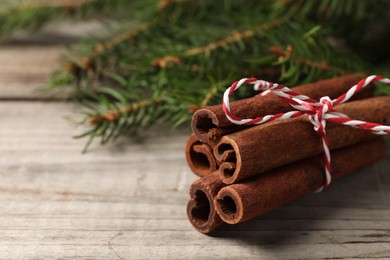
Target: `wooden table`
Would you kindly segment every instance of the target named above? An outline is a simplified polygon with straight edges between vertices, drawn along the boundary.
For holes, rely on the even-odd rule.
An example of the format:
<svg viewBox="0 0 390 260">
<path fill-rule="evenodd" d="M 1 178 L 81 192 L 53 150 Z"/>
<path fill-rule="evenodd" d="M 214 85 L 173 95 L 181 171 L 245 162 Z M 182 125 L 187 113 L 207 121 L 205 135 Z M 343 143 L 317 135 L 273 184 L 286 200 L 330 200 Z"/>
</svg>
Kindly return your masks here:
<svg viewBox="0 0 390 260">
<path fill-rule="evenodd" d="M 151 131 L 136 139 L 120 141 L 103 147 L 96 145 L 86 154 L 80 154 L 86 140 L 72 140 L 72 135 L 81 132 L 63 117 L 73 115 L 74 104 L 59 101 L 58 94 L 50 95 L 40 93 L 35 90 L 46 81 L 64 49 L 62 41 L 42 41 L 36 38 L 10 42 L 0 46 L 0 259 L 39 259 L 46 258 L 113 259 L 147 258 L 162 259 L 210 259 L 220 257 L 233 259 L 260 258 L 280 259 L 327 258 L 331 259 L 350 258 L 390 258 L 390 155 L 381 162 L 335 183 L 326 191 L 308 196 L 255 220 L 234 226 L 224 226 L 211 237 L 197 233 L 188 222 L 185 213 L 189 185 L 196 179 L 186 166 L 183 149 L 188 131 L 167 129 L 163 132 Z"/>
</svg>

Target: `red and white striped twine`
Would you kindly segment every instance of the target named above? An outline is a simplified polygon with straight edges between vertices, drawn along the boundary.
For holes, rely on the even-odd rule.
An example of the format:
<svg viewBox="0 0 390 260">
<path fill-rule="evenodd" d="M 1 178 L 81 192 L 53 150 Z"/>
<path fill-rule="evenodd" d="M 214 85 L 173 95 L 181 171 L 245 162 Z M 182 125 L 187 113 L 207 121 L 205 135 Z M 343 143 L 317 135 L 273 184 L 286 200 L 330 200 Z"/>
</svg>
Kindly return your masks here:
<svg viewBox="0 0 390 260">
<path fill-rule="evenodd" d="M 346 93 L 337 98 L 332 100 L 328 97 L 323 97 L 318 101 L 304 95 L 301 95 L 282 85 L 275 83 L 268 82 L 254 78 L 244 78 L 232 84 L 224 93 L 222 106 L 227 118 L 233 123 L 239 125 L 248 125 L 261 124 L 275 120 L 279 120 L 298 117 L 305 114 L 309 115 L 310 122 L 313 124 L 315 130 L 322 139 L 323 146 L 325 157 L 325 173 L 326 179 L 324 185 L 318 191 L 328 187 L 331 181 L 331 159 L 326 131 L 326 121 L 346 125 L 365 130 L 377 135 L 386 135 L 390 134 L 390 126 L 382 125 L 374 123 L 351 119 L 347 115 L 333 111 L 333 108 L 339 104 L 346 102 L 352 97 L 371 83 L 380 82 L 384 83 L 390 86 L 390 79 L 382 76 L 372 75 L 360 81 L 349 89 Z M 297 111 L 292 111 L 285 113 L 280 113 L 273 115 L 269 115 L 253 118 L 241 118 L 231 113 L 230 108 L 230 95 L 244 84 L 253 84 L 256 91 L 263 91 L 257 96 L 263 96 L 271 92 L 291 105 Z"/>
</svg>

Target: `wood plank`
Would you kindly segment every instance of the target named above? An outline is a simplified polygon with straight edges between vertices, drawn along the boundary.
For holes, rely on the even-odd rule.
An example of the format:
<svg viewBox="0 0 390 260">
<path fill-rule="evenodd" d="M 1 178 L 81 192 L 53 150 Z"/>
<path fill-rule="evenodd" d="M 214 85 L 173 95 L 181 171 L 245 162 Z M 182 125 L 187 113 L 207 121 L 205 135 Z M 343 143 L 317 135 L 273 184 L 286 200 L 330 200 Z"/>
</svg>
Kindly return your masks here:
<svg viewBox="0 0 390 260">
<path fill-rule="evenodd" d="M 5 100 L 30 100 L 28 99 L 48 100 L 63 99 L 66 95 L 66 89 L 51 91 L 42 91 L 43 87 L 46 86 L 53 72 L 62 68 L 61 61 L 63 56 L 66 52 L 67 48 L 77 45 L 81 39 L 86 37 L 98 39 L 106 37 L 110 34 L 110 27 L 95 20 L 89 21 L 66 21 L 60 24 L 48 25 L 38 32 L 33 34 L 27 34 L 22 32 L 0 39 L 0 99 Z M 108 20 L 106 23 L 111 24 Z"/>
<path fill-rule="evenodd" d="M 2 46 L 0 49 L 0 99 L 21 99 L 48 98 L 57 96 L 55 92 L 47 93 L 41 91 L 49 79 L 50 74 L 54 69 L 59 68 L 59 60 L 65 49 L 64 46 L 31 46 L 27 47 L 11 46 Z"/>
<path fill-rule="evenodd" d="M 117 143 L 102 147 L 96 144 L 88 154 L 80 154 L 85 140 L 75 140 L 70 137 L 79 132 L 64 116 L 72 115 L 73 105 L 65 103 L 21 102 L 0 102 L 0 115 L 2 126 L 0 130 L 0 237 L 0 259 L 39 258 L 126 259 L 153 258 L 157 259 L 170 258 L 211 259 L 220 257 L 250 259 L 256 258 L 273 259 L 334 258 L 390 258 L 390 174 L 390 154 L 381 162 L 335 183 L 326 191 L 308 196 L 252 221 L 233 226 L 224 226 L 212 236 L 205 236 L 194 231 L 185 216 L 185 207 L 188 196 L 188 187 L 196 178 L 190 172 L 185 163 L 183 151 L 188 129 L 147 131 L 135 139 L 124 139 Z"/>
</svg>

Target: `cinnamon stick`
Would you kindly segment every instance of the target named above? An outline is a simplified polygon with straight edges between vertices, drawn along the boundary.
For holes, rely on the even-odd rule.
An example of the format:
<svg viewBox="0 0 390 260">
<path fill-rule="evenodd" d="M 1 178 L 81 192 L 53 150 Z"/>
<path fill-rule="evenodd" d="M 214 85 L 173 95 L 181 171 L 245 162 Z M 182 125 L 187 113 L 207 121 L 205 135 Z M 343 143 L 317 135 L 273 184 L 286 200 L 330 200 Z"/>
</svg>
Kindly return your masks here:
<svg viewBox="0 0 390 260">
<path fill-rule="evenodd" d="M 276 121 L 257 126 L 224 136 L 214 148 L 214 154 L 217 160 L 222 161 L 219 170 L 222 181 L 227 184 L 233 183 L 287 164 L 319 154 L 323 152 L 322 141 L 315 131 L 307 116 L 298 117 L 298 118 Z M 384 96 L 345 103 L 334 108 L 338 111 L 345 114 L 354 119 L 374 122 L 387 125 L 390 121 L 390 96 Z M 329 148 L 333 150 L 375 138 L 375 135 L 362 130 L 346 126 L 328 122 L 326 130 L 329 141 Z"/>
<path fill-rule="evenodd" d="M 298 198 L 299 197 L 313 192 L 322 186 L 325 180 L 324 171 L 323 160 L 322 156 L 317 156 L 279 168 L 268 173 L 246 181 L 241 183 L 231 185 L 221 189 L 215 199 L 216 210 L 224 222 L 234 224 L 254 218 L 279 207 Z M 333 151 L 332 154 L 333 179 L 339 178 L 352 172 L 367 166 L 379 160 L 384 157 L 386 150 L 386 144 L 382 138 Z"/>
<path fill-rule="evenodd" d="M 224 135 L 238 131 L 251 126 L 238 126 L 231 123 L 226 117 L 221 105 L 217 105 L 198 110 L 193 116 L 192 121 L 192 129 L 197 138 L 203 142 L 212 142 L 217 140 Z M 230 103 L 232 113 L 243 118 L 249 118 L 271 114 L 292 111 L 292 107 L 272 93 L 263 97 L 254 97 Z M 323 96 L 328 96 L 331 98 L 336 98 L 347 91 L 351 87 L 357 83 L 361 79 L 367 75 L 363 73 L 356 73 L 336 78 L 325 80 L 303 85 L 293 88 L 297 93 L 306 95 L 312 98 L 317 99 Z M 371 87 L 356 95 L 354 99 L 362 99 L 372 96 L 373 91 Z"/>
<path fill-rule="evenodd" d="M 186 145 L 185 152 L 187 162 L 189 166 L 193 173 L 201 177 L 206 175 L 217 170 L 217 163 L 215 158 L 213 154 L 213 146 L 199 141 L 193 133 L 188 140 Z"/>
<path fill-rule="evenodd" d="M 190 221 L 194 228 L 200 232 L 205 234 L 209 233 L 217 228 L 223 224 L 223 222 L 216 212 L 214 204 L 214 200 L 219 190 L 226 186 L 220 181 L 219 175 L 217 171 L 216 171 L 196 181 L 191 185 L 190 190 L 190 199 L 187 205 L 187 215 Z"/>
</svg>

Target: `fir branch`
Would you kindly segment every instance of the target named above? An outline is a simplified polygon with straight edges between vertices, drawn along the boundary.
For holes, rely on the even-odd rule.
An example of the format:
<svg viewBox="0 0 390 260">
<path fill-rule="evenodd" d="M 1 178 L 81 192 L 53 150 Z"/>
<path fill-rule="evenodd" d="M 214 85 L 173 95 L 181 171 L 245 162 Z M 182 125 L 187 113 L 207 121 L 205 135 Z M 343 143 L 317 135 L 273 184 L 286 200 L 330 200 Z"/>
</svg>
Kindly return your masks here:
<svg viewBox="0 0 390 260">
<path fill-rule="evenodd" d="M 121 48 L 123 44 L 127 44 L 135 39 L 139 33 L 146 31 L 152 25 L 159 25 L 161 19 L 166 19 L 167 14 L 163 13 L 169 6 L 181 4 L 186 4 L 190 2 L 189 0 L 166 0 L 168 1 L 159 0 L 159 8 L 160 14 L 153 12 L 147 15 L 151 18 L 148 21 L 140 23 L 136 28 L 132 28 L 119 33 L 118 35 L 115 35 L 106 41 L 101 43 L 99 42 L 92 46 L 90 52 L 83 55 L 76 59 L 69 58 L 64 66 L 65 71 L 74 75 L 74 77 L 68 84 L 75 81 L 78 85 L 82 81 L 82 77 L 89 74 L 95 78 L 108 74 L 100 68 L 97 63 L 98 63 L 97 59 L 105 59 L 104 56 L 111 57 L 110 53 L 115 52 L 116 48 Z M 167 56 L 160 60 L 156 59 L 153 65 L 163 67 L 172 62 L 179 63 L 179 59 L 173 56 Z M 65 84 L 51 84 L 51 87 L 57 87 Z M 200 68 L 198 67 L 194 66 L 194 71 Z M 59 83 L 63 83 L 63 81 L 55 80 Z M 205 3 L 199 2 L 198 5 L 202 5 Z M 60 77 L 63 73 L 59 73 Z"/>
<path fill-rule="evenodd" d="M 91 87 L 94 80 L 98 80 L 99 77 L 110 78 L 109 73 L 106 66 L 100 66 L 100 62 L 106 58 L 111 58 L 110 53 L 115 52 L 116 49 L 121 47 L 121 45 L 133 42 L 137 35 L 147 29 L 149 25 L 148 23 L 140 23 L 134 28 L 129 29 L 116 34 L 105 41 L 95 43 L 82 53 L 69 53 L 65 59 L 62 71 L 58 71 L 54 72 L 51 80 L 48 85 L 48 89 L 51 89 L 63 86 L 75 85 L 80 88 L 81 82 L 86 81 Z M 121 68 L 122 72 L 126 69 Z"/>
<path fill-rule="evenodd" d="M 89 70 L 96 71 L 95 59 L 99 56 L 103 55 L 111 51 L 116 47 L 121 44 L 125 42 L 131 42 L 136 36 L 139 33 L 146 30 L 149 26 L 148 23 L 140 23 L 135 29 L 131 29 L 127 31 L 121 32 L 120 34 L 116 35 L 104 42 L 98 43 L 92 47 L 91 53 L 84 56 L 76 60 L 72 60 L 72 58 L 64 65 L 66 70 L 72 72 L 72 70 L 84 70 L 88 71 Z"/>
<path fill-rule="evenodd" d="M 123 64 L 123 60 L 121 50 L 126 49 L 132 49 L 128 45 L 127 41 L 117 43 L 113 48 L 101 48 L 104 50 L 97 55 L 93 55 L 96 46 L 103 46 L 106 44 L 96 44 L 92 49 L 91 54 L 82 54 L 78 61 L 66 65 L 66 71 L 74 74 L 74 78 L 67 85 L 72 84 L 73 81 L 78 85 L 83 84 L 84 86 L 93 85 L 95 80 L 102 82 L 106 80 L 106 75 L 111 74 L 115 74 L 126 75 L 126 73 L 131 73 L 131 69 L 139 69 L 145 67 L 143 64 L 138 64 L 134 62 Z M 256 28 L 242 31 L 236 30 L 228 37 L 223 38 L 212 43 L 207 43 L 207 45 L 201 45 L 202 51 L 211 52 L 215 51 L 214 47 L 221 49 L 252 37 L 268 27 L 277 26 L 281 19 L 278 19 L 268 23 L 263 23 Z M 197 55 L 202 53 L 197 53 L 198 47 L 191 46 L 186 52 L 169 54 L 160 58 L 155 58 L 151 62 L 152 66 L 163 68 L 163 67 L 181 63 L 181 59 L 185 57 L 189 57 Z M 171 5 L 178 9 L 187 5 L 192 8 L 196 2 L 196 8 L 208 10 L 211 6 L 218 4 L 210 4 L 206 1 L 169 1 Z M 145 36 L 155 29 L 157 33 L 156 38 L 167 29 L 161 28 L 166 26 L 160 26 L 165 23 L 156 18 L 155 22 L 148 22 L 153 24 L 143 31 L 144 35 L 140 37 L 137 41 L 141 42 Z M 196 64 L 192 64 L 190 69 L 202 73 L 209 73 L 209 71 Z M 120 67 L 116 64 L 116 59 L 122 57 L 122 66 Z M 166 13 L 162 13 L 160 19 L 166 19 Z M 53 80 L 53 82 L 63 83 L 63 80 Z M 58 73 L 59 77 L 64 78 L 70 78 L 62 76 L 62 73 Z M 185 14 L 184 10 L 175 13 Z M 50 84 L 55 87 L 60 85 L 55 84 Z M 131 51 L 123 55 L 128 56 Z M 172 15 L 172 11 L 166 11 Z M 229 22 L 229 17 L 226 18 L 227 22 Z M 194 23 L 194 21 L 187 21 L 190 23 Z M 223 31 L 229 31 L 228 28 Z M 107 73 L 108 69 L 111 72 Z M 233 0 L 232 2 L 236 4 Z"/>
<path fill-rule="evenodd" d="M 282 62 L 288 59 L 294 62 L 307 66 L 319 69 L 321 70 L 335 72 L 342 75 L 342 74 L 346 74 L 350 72 L 348 70 L 341 68 L 329 65 L 327 61 L 323 60 L 320 62 L 313 61 L 308 59 L 303 59 L 298 57 L 293 54 L 293 47 L 289 44 L 286 49 L 287 50 L 283 50 L 279 47 L 277 46 L 273 46 L 272 45 L 271 50 L 274 54 L 278 55 L 278 62 Z"/>
<path fill-rule="evenodd" d="M 162 97 L 155 97 L 157 98 L 148 99 L 135 103 L 127 107 L 124 107 L 117 110 L 110 110 L 106 111 L 102 114 L 98 114 L 91 117 L 87 120 L 89 126 L 100 125 L 101 125 L 106 122 L 111 123 L 118 121 L 119 118 L 125 115 L 128 115 L 143 108 L 153 105 L 155 105 L 160 104 L 164 102 L 164 98 Z"/>
<path fill-rule="evenodd" d="M 172 55 L 168 55 L 154 60 L 152 64 L 161 68 L 163 68 L 172 63 L 179 64 L 181 59 L 184 57 L 189 57 L 204 54 L 208 54 L 212 52 L 225 47 L 247 39 L 252 37 L 261 32 L 263 32 L 281 24 L 286 20 L 279 18 L 269 22 L 263 23 L 255 27 L 255 29 L 249 29 L 242 31 L 233 31 L 230 36 L 207 44 L 203 46 L 192 48 L 188 50 L 183 53 L 176 56 Z"/>
<path fill-rule="evenodd" d="M 95 50 L 91 56 L 88 58 L 93 58 L 103 53 L 103 52 L 111 50 L 116 46 L 121 43 L 125 41 L 131 41 L 138 33 L 143 31 L 147 29 L 148 27 L 148 23 L 141 23 L 136 29 L 128 31 L 123 32 L 120 34 L 105 42 L 101 44 L 96 45 Z"/>
<path fill-rule="evenodd" d="M 252 37 L 258 33 L 266 31 L 272 28 L 281 24 L 286 21 L 280 18 L 270 21 L 257 26 L 254 30 L 250 29 L 240 32 L 241 31 L 233 31 L 231 36 L 221 40 L 208 44 L 204 46 L 191 49 L 185 52 L 185 56 L 193 56 L 201 54 L 209 53 L 215 50 L 235 43 Z"/>
</svg>

